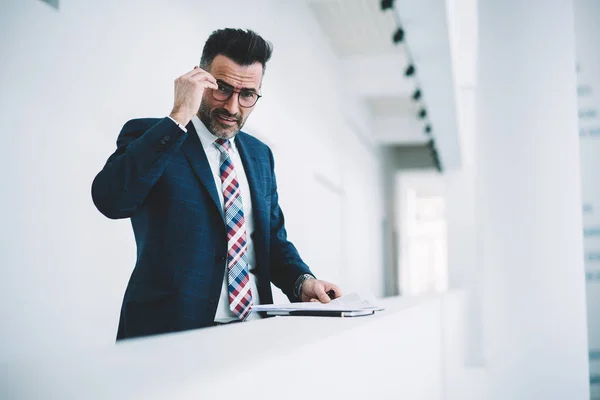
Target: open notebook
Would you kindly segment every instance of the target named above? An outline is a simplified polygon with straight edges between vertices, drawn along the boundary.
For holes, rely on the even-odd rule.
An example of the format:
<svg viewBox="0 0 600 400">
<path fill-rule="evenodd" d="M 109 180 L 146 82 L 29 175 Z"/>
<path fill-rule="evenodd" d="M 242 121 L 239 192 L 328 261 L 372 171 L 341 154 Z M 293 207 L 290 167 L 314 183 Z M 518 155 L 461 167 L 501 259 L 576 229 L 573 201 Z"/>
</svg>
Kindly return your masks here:
<svg viewBox="0 0 600 400">
<path fill-rule="evenodd" d="M 349 317 L 368 315 L 374 314 L 377 311 L 383 310 L 383 308 L 376 305 L 374 296 L 362 297 L 357 293 L 351 293 L 333 300 L 329 303 L 325 304 L 316 302 L 307 302 L 283 304 L 276 304 L 256 305 L 252 307 L 252 312 L 264 312 L 268 315 L 316 316 L 326 316 Z"/>
</svg>

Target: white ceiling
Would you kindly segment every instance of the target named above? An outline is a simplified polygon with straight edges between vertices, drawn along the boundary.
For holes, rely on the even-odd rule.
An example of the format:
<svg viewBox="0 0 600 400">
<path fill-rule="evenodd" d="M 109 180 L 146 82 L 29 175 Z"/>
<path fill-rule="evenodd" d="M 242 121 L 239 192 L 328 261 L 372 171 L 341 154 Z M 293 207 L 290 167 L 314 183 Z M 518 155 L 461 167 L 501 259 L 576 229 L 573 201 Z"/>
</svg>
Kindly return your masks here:
<svg viewBox="0 0 600 400">
<path fill-rule="evenodd" d="M 454 100 L 454 91 L 446 13 L 445 0 L 396 0 L 394 10 L 381 11 L 380 0 L 309 0 L 309 6 L 340 60 L 341 72 L 345 82 L 353 82 L 352 89 L 363 99 L 373 118 L 372 129 L 375 139 L 382 143 L 399 145 L 406 144 L 424 143 L 431 138 L 424 133 L 425 123 L 431 123 L 442 165 L 446 168 L 457 166 L 460 159 Z M 398 26 L 398 20 L 403 24 L 406 45 L 393 45 L 392 36 Z M 404 77 L 404 71 L 412 58 L 417 71 L 414 77 Z M 416 103 L 410 98 L 418 84 L 423 93 L 421 103 Z M 427 107 L 428 117 L 426 121 L 418 119 L 417 112 L 423 106 Z"/>
<path fill-rule="evenodd" d="M 336 52 L 340 57 L 367 56 L 395 53 L 399 52 L 390 39 L 393 32 L 396 28 L 394 17 L 391 13 L 381 13 L 379 0 L 309 0 L 309 4 L 318 22 L 329 39 L 331 44 Z"/>
</svg>

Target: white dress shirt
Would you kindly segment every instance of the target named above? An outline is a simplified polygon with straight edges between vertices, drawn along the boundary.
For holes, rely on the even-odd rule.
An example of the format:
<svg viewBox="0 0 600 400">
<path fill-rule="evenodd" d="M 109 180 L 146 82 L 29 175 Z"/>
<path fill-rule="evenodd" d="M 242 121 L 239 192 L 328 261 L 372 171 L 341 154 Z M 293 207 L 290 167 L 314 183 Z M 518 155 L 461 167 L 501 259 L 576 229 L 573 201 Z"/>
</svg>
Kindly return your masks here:
<svg viewBox="0 0 600 400">
<path fill-rule="evenodd" d="M 256 262 L 252 236 L 251 236 L 254 231 L 254 222 L 252 210 L 252 203 L 250 193 L 250 189 L 241 158 L 234 140 L 232 137 L 230 144 L 229 154 L 235 170 L 239 184 L 244 212 L 247 248 L 247 257 L 249 264 L 249 270 L 252 269 Z M 224 206 L 224 198 L 220 174 L 220 162 L 221 152 L 215 147 L 214 143 L 217 138 L 204 125 L 196 115 L 191 120 L 198 135 L 206 155 L 215 183 L 219 197 L 222 210 Z M 229 304 L 229 296 L 227 270 L 227 265 L 226 265 L 220 297 L 215 318 L 215 322 L 229 322 L 239 319 L 230 309 Z M 249 276 L 250 288 L 254 304 L 260 304 L 258 295 L 257 282 L 255 275 L 250 272 Z M 259 317 L 254 313 L 250 313 L 248 319 L 258 319 Z"/>
</svg>

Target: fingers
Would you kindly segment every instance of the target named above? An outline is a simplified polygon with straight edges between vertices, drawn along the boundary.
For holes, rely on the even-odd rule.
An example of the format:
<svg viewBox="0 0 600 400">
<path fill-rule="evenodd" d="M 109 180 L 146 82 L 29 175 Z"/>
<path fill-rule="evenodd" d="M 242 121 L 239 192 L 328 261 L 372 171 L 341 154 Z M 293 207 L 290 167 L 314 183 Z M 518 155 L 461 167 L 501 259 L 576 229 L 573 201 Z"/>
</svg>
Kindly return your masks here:
<svg viewBox="0 0 600 400">
<path fill-rule="evenodd" d="M 215 85 L 216 87 L 217 83 L 217 82 L 215 78 L 209 73 L 199 68 L 197 68 L 191 72 L 195 72 L 189 77 L 195 80 L 205 80 Z"/>
<path fill-rule="evenodd" d="M 327 293 L 328 292 L 333 291 L 334 293 L 333 298 L 338 298 L 342 296 L 342 291 L 337 285 L 330 283 L 326 281 L 316 280 L 310 280 L 305 282 L 303 288 L 302 301 L 318 302 L 323 303 L 328 303 L 332 300 Z"/>
<path fill-rule="evenodd" d="M 337 285 L 329 283 L 326 283 L 325 288 L 326 292 L 328 292 L 332 290 L 334 291 L 334 298 L 337 298 L 342 297 L 343 294 L 341 290 Z"/>
<path fill-rule="evenodd" d="M 192 80 L 197 82 L 201 82 L 206 83 L 202 86 L 208 87 L 214 89 L 219 89 L 215 78 L 211 74 L 204 70 L 196 66 L 195 65 L 194 69 L 178 78 L 178 79 L 183 80 Z"/>
<path fill-rule="evenodd" d="M 325 290 L 325 286 L 322 284 L 320 284 L 315 286 L 314 293 L 318 299 L 321 303 L 329 303 L 331 300 L 329 296 L 327 294 Z"/>
<path fill-rule="evenodd" d="M 191 77 L 190 80 L 200 83 L 203 87 L 207 87 L 213 89 L 218 89 L 218 86 L 214 77 L 206 72 L 206 75 L 202 74 L 199 74 Z"/>
</svg>

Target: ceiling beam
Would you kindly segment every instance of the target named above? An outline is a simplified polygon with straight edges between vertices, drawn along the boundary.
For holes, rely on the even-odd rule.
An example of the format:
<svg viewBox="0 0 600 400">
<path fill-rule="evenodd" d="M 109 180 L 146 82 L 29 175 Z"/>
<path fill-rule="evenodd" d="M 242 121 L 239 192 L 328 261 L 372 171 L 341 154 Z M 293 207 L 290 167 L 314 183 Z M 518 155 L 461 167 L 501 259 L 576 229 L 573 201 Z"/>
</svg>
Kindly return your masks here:
<svg viewBox="0 0 600 400">
<path fill-rule="evenodd" d="M 380 143 L 388 145 L 409 144 L 424 144 L 431 138 L 424 133 L 424 123 L 411 116 L 404 116 L 402 117 L 377 117 L 373 119 L 372 131 L 375 139 Z"/>
</svg>

